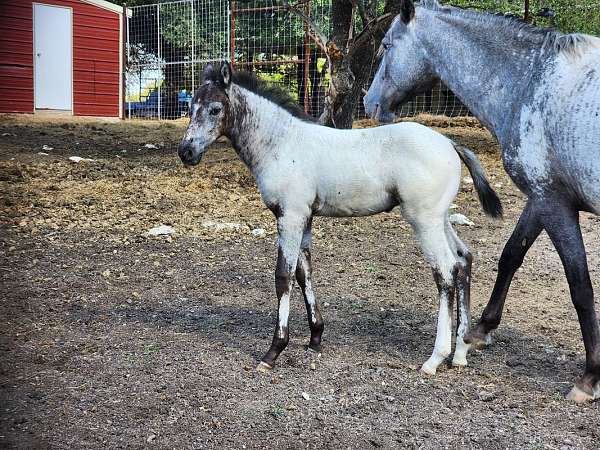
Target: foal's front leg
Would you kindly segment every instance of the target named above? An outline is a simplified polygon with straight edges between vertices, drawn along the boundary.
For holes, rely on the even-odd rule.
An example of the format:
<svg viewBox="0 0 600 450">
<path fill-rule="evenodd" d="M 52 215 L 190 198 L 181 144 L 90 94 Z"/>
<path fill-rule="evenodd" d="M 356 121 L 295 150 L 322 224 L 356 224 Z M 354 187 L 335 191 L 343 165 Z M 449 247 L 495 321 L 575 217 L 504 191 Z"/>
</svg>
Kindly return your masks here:
<svg viewBox="0 0 600 450">
<path fill-rule="evenodd" d="M 293 285 L 293 276 L 296 269 L 302 237 L 308 219 L 306 215 L 285 212 L 277 219 L 278 233 L 278 253 L 275 274 L 275 284 L 278 301 L 278 307 L 277 322 L 271 346 L 257 367 L 257 371 L 268 371 L 272 368 L 276 359 L 288 344 L 289 338 L 288 322 L 290 302 L 290 296 Z"/>
</svg>

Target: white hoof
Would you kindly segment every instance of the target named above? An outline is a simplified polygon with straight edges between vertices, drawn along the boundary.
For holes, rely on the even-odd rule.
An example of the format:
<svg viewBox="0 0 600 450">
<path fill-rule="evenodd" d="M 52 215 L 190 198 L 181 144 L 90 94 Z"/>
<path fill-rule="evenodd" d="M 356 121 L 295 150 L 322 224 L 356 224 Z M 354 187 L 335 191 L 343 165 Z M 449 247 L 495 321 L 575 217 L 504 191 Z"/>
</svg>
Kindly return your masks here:
<svg viewBox="0 0 600 450">
<path fill-rule="evenodd" d="M 437 366 L 437 365 L 428 360 L 422 366 L 420 370 L 421 373 L 425 375 L 432 376 L 436 374 Z"/>
<path fill-rule="evenodd" d="M 452 361 L 452 366 L 460 368 L 465 367 L 468 365 L 466 357 L 457 357 L 455 356 Z"/>
<path fill-rule="evenodd" d="M 593 391 L 591 395 L 581 389 L 575 385 L 567 395 L 566 399 L 570 401 L 574 401 L 576 403 L 581 403 L 590 402 L 599 398 L 600 398 L 600 383 L 598 383 L 596 387 Z"/>
</svg>

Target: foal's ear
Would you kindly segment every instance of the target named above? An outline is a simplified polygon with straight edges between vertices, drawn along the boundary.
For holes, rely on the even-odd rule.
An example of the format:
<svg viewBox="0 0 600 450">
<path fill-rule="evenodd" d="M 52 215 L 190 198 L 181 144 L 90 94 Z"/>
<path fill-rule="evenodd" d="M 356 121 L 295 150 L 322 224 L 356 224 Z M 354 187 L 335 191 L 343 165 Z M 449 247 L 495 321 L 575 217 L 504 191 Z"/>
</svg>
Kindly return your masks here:
<svg viewBox="0 0 600 450">
<path fill-rule="evenodd" d="M 203 71 L 202 75 L 202 79 L 205 80 L 209 80 L 213 78 L 214 78 L 214 69 L 213 65 L 209 63 L 205 68 Z"/>
<path fill-rule="evenodd" d="M 232 69 L 230 63 L 226 61 L 224 61 L 221 67 L 221 74 L 224 86 L 229 87 L 232 77 Z"/>
<path fill-rule="evenodd" d="M 414 4 L 412 0 L 401 0 L 400 9 L 400 16 L 403 23 L 407 24 L 414 18 L 415 14 L 415 9 Z"/>
</svg>

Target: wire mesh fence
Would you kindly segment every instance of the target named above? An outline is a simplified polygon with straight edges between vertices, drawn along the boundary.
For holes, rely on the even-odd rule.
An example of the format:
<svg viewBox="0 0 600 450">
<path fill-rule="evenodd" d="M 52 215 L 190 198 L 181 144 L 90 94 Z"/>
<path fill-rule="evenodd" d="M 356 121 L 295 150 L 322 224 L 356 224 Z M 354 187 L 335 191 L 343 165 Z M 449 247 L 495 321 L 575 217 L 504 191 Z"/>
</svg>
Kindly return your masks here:
<svg viewBox="0 0 600 450">
<path fill-rule="evenodd" d="M 325 56 L 312 39 L 308 29 L 302 20 L 282 7 L 278 0 L 181 0 L 131 8 L 131 17 L 127 19 L 126 118 L 174 119 L 187 115 L 193 94 L 199 85 L 204 67 L 210 62 L 231 61 L 238 70 L 252 70 L 260 78 L 279 85 L 293 96 L 309 114 L 318 117 L 322 112 L 329 79 Z M 565 0 L 531 0 L 533 22 L 542 26 L 557 26 L 568 31 L 600 32 L 600 13 L 588 4 L 569 3 Z M 452 92 L 439 82 L 431 91 L 414 99 L 402 107 L 399 116 L 411 116 L 421 113 L 451 116 L 470 115 L 469 111 Z M 310 16 L 326 34 L 331 34 L 331 15 L 330 0 L 304 0 L 296 6 Z M 521 0 L 491 0 L 479 1 L 455 0 L 458 5 L 482 9 L 507 11 L 523 15 Z M 362 100 L 358 102 L 355 118 L 365 118 Z M 590 10 L 581 24 L 576 20 L 582 15 L 568 13 Z M 371 78 L 377 69 L 378 61 L 371 61 Z"/>
<path fill-rule="evenodd" d="M 126 101 L 125 108 L 126 116 L 130 118 L 142 118 L 171 119 L 187 115 L 192 96 L 199 84 L 202 71 L 207 63 L 229 59 L 230 52 L 229 47 L 229 9 L 227 0 L 182 0 L 173 2 L 134 7 L 130 8 L 132 12 L 127 21 Z"/>
</svg>

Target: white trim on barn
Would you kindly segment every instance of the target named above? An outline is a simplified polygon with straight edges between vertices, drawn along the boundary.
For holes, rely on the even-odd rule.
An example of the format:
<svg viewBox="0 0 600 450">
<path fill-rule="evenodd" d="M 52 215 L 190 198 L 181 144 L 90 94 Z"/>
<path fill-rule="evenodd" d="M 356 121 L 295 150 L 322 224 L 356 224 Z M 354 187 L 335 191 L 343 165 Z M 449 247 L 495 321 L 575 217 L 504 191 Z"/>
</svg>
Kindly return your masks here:
<svg viewBox="0 0 600 450">
<path fill-rule="evenodd" d="M 128 19 L 121 16 L 119 20 L 119 118 L 123 120 L 124 100 L 124 95 L 123 91 L 124 87 L 124 69 L 123 65 L 124 53 L 124 44 L 123 39 L 124 21 Z"/>
<path fill-rule="evenodd" d="M 123 8 L 120 6 L 109 2 L 104 0 L 81 0 L 82 2 L 91 4 L 95 6 L 109 10 L 119 14 L 123 14 Z"/>
</svg>

